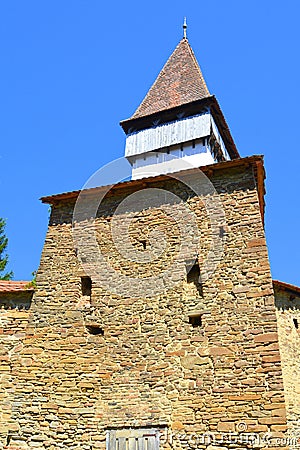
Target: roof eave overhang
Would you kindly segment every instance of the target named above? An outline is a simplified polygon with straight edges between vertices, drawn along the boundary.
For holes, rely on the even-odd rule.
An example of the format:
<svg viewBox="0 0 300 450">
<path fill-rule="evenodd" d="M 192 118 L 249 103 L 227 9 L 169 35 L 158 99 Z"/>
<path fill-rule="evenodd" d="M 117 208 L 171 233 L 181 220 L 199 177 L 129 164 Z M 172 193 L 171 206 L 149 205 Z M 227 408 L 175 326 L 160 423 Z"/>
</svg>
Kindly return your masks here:
<svg viewBox="0 0 300 450">
<path fill-rule="evenodd" d="M 295 294 L 299 296 L 300 296 L 300 287 L 287 283 L 277 280 L 273 280 L 273 284 L 274 288 L 275 289 L 286 292 L 291 294 Z"/>
<path fill-rule="evenodd" d="M 80 191 L 80 190 L 49 196 L 42 197 L 41 202 L 55 206 L 65 202 L 70 202 L 74 203 L 80 195 L 93 196 L 105 191 L 107 196 L 117 195 L 124 191 L 135 191 L 141 189 L 147 188 L 155 183 L 168 180 L 171 175 L 172 179 L 176 174 L 166 174 L 118 183 L 114 185 L 102 186 Z M 210 178 L 213 174 L 223 170 L 225 171 L 241 167 L 252 167 L 253 172 L 256 182 L 260 209 L 262 221 L 264 224 L 264 217 L 265 201 L 264 203 L 265 186 L 264 182 L 265 174 L 263 159 L 263 155 L 256 155 L 248 157 L 236 159 L 204 166 L 196 168 L 185 170 L 179 172 L 181 180 L 186 176 L 189 177 L 192 173 L 196 173 L 200 170 Z"/>
</svg>

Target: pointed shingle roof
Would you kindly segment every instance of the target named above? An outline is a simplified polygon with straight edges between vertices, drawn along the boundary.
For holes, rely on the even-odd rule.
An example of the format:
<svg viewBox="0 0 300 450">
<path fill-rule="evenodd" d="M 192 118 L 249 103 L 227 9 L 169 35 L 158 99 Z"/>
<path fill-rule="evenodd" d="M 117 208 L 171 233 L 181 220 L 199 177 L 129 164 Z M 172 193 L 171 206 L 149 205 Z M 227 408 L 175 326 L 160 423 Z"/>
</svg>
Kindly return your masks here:
<svg viewBox="0 0 300 450">
<path fill-rule="evenodd" d="M 210 95 L 199 66 L 192 49 L 187 39 L 183 38 L 178 45 L 168 60 L 144 99 L 131 118 L 132 119 L 139 118 L 188 103 L 205 98 L 210 96 Z"/>
</svg>

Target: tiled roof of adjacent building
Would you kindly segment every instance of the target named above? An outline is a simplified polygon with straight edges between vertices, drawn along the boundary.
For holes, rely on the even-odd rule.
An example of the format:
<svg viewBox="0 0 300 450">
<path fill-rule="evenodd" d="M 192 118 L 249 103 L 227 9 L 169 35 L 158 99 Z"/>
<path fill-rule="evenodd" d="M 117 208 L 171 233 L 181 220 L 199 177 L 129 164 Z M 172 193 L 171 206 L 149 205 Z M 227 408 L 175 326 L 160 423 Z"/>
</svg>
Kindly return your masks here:
<svg viewBox="0 0 300 450">
<path fill-rule="evenodd" d="M 300 294 L 300 287 L 298 286 L 287 283 L 277 280 L 273 280 L 273 284 L 274 288 L 285 291 L 292 291 L 298 293 L 296 294 Z"/>
<path fill-rule="evenodd" d="M 31 286 L 29 281 L 12 281 L 0 280 L 0 293 L 6 292 L 5 293 L 13 292 L 28 291 L 33 290 L 35 289 Z"/>
<path fill-rule="evenodd" d="M 156 80 L 148 92 L 146 96 L 131 118 L 132 119 L 143 117 L 157 112 L 175 107 L 208 97 L 210 94 L 205 82 L 201 71 L 192 49 L 187 39 L 183 38 L 178 45 L 159 74 Z"/>
</svg>

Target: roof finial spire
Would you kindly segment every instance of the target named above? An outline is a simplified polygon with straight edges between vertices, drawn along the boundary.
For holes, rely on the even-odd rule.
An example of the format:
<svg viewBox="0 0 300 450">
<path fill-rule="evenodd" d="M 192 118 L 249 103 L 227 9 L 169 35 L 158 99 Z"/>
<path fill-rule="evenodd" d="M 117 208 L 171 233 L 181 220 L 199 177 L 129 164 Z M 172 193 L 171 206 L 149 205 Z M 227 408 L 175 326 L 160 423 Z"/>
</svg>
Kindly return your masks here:
<svg viewBox="0 0 300 450">
<path fill-rule="evenodd" d="M 184 17 L 183 30 L 183 35 L 184 39 L 187 39 L 187 24 L 186 17 Z"/>
</svg>

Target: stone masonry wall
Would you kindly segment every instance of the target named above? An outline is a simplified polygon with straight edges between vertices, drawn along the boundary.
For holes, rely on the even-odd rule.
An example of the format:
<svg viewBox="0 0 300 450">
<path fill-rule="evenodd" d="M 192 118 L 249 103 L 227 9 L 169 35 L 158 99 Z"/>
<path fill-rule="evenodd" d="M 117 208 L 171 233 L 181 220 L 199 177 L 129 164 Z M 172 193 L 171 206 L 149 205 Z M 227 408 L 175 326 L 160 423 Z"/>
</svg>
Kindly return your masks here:
<svg viewBox="0 0 300 450">
<path fill-rule="evenodd" d="M 10 434 L 18 431 L 19 427 L 18 423 L 12 419 L 12 404 L 16 389 L 14 367 L 16 358 L 19 358 L 22 345 L 22 341 L 27 331 L 28 327 L 29 311 L 27 310 L 31 305 L 32 292 L 22 293 L 1 293 L 0 298 L 0 358 L 1 362 L 0 367 L 0 449 L 8 443 Z"/>
<path fill-rule="evenodd" d="M 270 431 L 278 440 L 285 437 L 286 417 L 272 282 L 254 175 L 251 166 L 216 171 L 211 176 L 225 211 L 226 227 L 219 230 L 224 246 L 224 253 L 212 276 L 200 286 L 193 275 L 186 277 L 184 264 L 175 264 L 182 242 L 176 221 L 157 205 L 132 212 L 129 233 L 131 245 L 143 255 L 144 250 L 159 245 L 164 234 L 164 244 L 161 256 L 149 262 L 138 263 L 122 254 L 122 238 L 117 249 L 109 231 L 112 220 L 122 227 L 127 213 L 115 211 L 117 206 L 133 189 L 129 182 L 127 189 L 116 190 L 105 199 L 98 212 L 95 235 L 99 247 L 95 248 L 94 242 L 86 240 L 86 257 L 100 250 L 110 265 L 121 276 L 144 279 L 169 267 L 177 282 L 167 291 L 151 297 L 112 293 L 104 289 L 101 277 L 111 276 L 105 273 L 92 277 L 92 297 L 82 294 L 81 279 L 85 274 L 78 260 L 78 251 L 72 237 L 72 219 L 74 203 L 65 201 L 54 205 L 37 276 L 37 289 L 27 318 L 26 331 L 15 331 L 21 343 L 10 363 L 8 382 L 14 388 L 6 390 L 10 403 L 8 436 L 2 435 L 3 448 L 78 449 L 105 449 L 106 430 L 111 429 L 155 427 L 169 434 L 163 444 L 164 448 L 213 448 L 207 443 L 198 442 L 205 431 L 224 438 L 239 432 L 254 433 L 262 438 Z M 152 182 L 152 187 L 176 193 L 194 214 L 200 234 L 198 245 L 200 272 L 211 243 L 211 225 L 204 207 L 205 195 L 201 199 L 178 181 Z M 189 315 L 195 310 L 202 311 L 200 327 L 191 325 Z M 215 445 L 224 448 L 245 448 L 246 444 L 224 442 Z M 258 441 L 257 447 L 278 448 L 279 444 Z M 147 239 L 155 229 L 159 231 L 155 240 Z M 180 212 L 180 204 L 173 203 L 171 208 Z M 93 326 L 102 332 L 97 335 L 91 333 Z M 86 219 L 86 233 L 92 224 Z M 184 248 L 184 256 L 188 261 L 188 248 Z"/>
<path fill-rule="evenodd" d="M 296 438 L 300 445 L 300 293 L 296 293 L 291 291 L 280 289 L 275 284 L 275 298 L 280 350 L 286 403 L 288 424 L 291 435 Z"/>
</svg>

